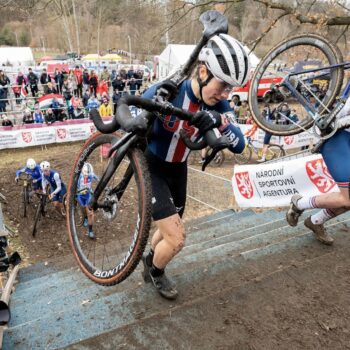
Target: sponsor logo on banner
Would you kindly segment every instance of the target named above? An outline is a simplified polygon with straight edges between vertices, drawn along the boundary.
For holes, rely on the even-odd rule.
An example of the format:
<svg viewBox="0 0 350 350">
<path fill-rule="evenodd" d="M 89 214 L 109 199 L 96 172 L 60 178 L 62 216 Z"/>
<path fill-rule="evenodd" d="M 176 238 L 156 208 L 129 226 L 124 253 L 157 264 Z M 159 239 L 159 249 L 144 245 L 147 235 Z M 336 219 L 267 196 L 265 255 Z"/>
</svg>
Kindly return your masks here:
<svg viewBox="0 0 350 350">
<path fill-rule="evenodd" d="M 326 193 L 330 191 L 334 187 L 336 183 L 331 176 L 323 160 L 324 159 L 318 159 L 312 160 L 307 162 L 305 166 L 306 166 L 306 171 L 309 178 L 321 193 Z"/>
<path fill-rule="evenodd" d="M 291 145 L 294 141 L 294 136 L 284 136 L 284 143 L 287 145 Z"/>
<path fill-rule="evenodd" d="M 56 129 L 56 131 L 58 138 L 63 139 L 65 139 L 67 135 L 67 133 L 66 129 L 61 128 L 57 128 L 59 129 Z"/>
<path fill-rule="evenodd" d="M 23 141 L 27 143 L 31 143 L 32 141 L 32 136 L 31 132 L 22 132 L 22 137 Z"/>
<path fill-rule="evenodd" d="M 235 177 L 238 189 L 241 195 L 247 199 L 248 199 L 252 198 L 254 193 L 252 184 L 248 172 L 241 172 L 235 174 Z"/>
</svg>

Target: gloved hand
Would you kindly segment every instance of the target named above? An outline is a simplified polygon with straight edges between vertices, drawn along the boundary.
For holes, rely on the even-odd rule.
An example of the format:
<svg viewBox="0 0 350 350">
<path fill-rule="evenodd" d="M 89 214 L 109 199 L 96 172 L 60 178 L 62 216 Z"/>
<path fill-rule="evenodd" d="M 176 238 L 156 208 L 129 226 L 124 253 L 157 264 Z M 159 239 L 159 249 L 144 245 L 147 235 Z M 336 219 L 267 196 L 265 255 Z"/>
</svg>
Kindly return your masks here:
<svg viewBox="0 0 350 350">
<path fill-rule="evenodd" d="M 19 181 L 19 177 L 15 177 L 15 182 L 18 183 Z"/>
<path fill-rule="evenodd" d="M 177 96 L 178 92 L 178 87 L 173 81 L 169 80 L 166 80 L 162 82 L 157 86 L 157 92 L 162 89 L 163 89 L 164 93 L 168 98 L 168 100 L 172 100 L 173 99 Z"/>
<path fill-rule="evenodd" d="M 135 132 L 137 133 L 138 131 L 142 133 L 143 131 L 147 130 L 148 125 L 147 123 L 147 119 L 141 114 L 134 118 L 124 121 L 123 129 L 127 132 Z"/>
<path fill-rule="evenodd" d="M 204 135 L 207 131 L 214 128 L 218 128 L 221 124 L 221 114 L 215 111 L 200 111 L 195 114 L 193 118 L 189 123 L 189 125 L 193 125 L 199 129 L 200 134 Z"/>
</svg>

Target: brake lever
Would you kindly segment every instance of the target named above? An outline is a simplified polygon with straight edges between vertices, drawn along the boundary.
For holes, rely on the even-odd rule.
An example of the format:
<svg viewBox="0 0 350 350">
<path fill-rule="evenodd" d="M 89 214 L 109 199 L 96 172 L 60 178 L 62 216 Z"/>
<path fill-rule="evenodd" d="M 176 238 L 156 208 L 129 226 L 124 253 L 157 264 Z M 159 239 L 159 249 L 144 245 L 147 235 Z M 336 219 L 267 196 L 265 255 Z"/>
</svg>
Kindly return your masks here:
<svg viewBox="0 0 350 350">
<path fill-rule="evenodd" d="M 226 136 L 224 135 L 217 139 L 217 142 L 213 145 L 204 159 L 204 161 L 202 165 L 202 171 L 205 171 L 205 169 L 209 163 L 213 160 L 218 152 L 228 147 L 229 146 L 229 142 Z"/>
</svg>

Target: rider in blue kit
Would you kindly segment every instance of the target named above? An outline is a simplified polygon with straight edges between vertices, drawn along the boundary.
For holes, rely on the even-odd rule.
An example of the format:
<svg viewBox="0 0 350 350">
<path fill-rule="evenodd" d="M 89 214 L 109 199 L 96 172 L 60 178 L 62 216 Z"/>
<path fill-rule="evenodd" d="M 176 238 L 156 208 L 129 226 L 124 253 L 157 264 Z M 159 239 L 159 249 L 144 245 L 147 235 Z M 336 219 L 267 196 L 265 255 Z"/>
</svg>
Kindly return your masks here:
<svg viewBox="0 0 350 350">
<path fill-rule="evenodd" d="M 84 226 L 88 228 L 88 234 L 89 238 L 94 239 L 96 238 L 93 231 L 94 211 L 90 209 L 88 205 L 92 197 L 92 184 L 95 180 L 96 182 L 100 179 L 94 174 L 93 166 L 89 163 L 85 163 L 83 166 L 82 171 L 80 175 L 78 180 L 77 193 L 77 200 L 81 206 L 85 208 L 86 212 L 87 218 L 84 219 Z"/>
<path fill-rule="evenodd" d="M 189 151 L 180 137 L 180 130 L 184 129 L 190 135 L 192 142 L 199 135 L 204 135 L 206 131 L 216 128 L 230 140 L 229 148 L 232 152 L 241 153 L 245 146 L 244 136 L 238 127 L 230 123 L 229 119 L 224 115 L 232 112 L 227 99 L 232 87 L 245 85 L 250 72 L 249 58 L 242 45 L 236 40 L 227 34 L 220 34 L 211 38 L 199 54 L 199 62 L 194 76 L 189 80 L 184 81 L 178 88 L 167 81 L 151 88 L 142 96 L 151 99 L 160 87 L 166 88 L 172 95 L 169 100 L 173 105 L 189 111 L 195 113 L 192 124 L 171 115 L 156 119 L 153 126 L 153 131 L 149 144 L 145 153 L 151 176 L 153 196 L 152 201 L 152 212 L 153 218 L 158 228 L 151 239 L 151 251 L 143 257 L 144 270 L 143 275 L 145 282 L 151 282 L 162 297 L 169 299 L 175 299 L 178 293 L 173 284 L 167 277 L 164 271 L 167 265 L 178 252 L 184 247 L 186 234 L 181 218 L 184 211 L 186 199 L 187 171 L 187 159 Z"/>
<path fill-rule="evenodd" d="M 46 189 L 49 184 L 50 190 L 49 199 L 52 200 L 53 204 L 57 211 L 59 211 L 65 217 L 65 211 L 63 203 L 63 196 L 67 193 L 66 187 L 57 171 L 51 169 L 50 163 L 44 160 L 40 165 L 42 172 L 42 184 L 43 192 L 46 193 Z"/>
<path fill-rule="evenodd" d="M 36 164 L 35 160 L 31 158 L 29 158 L 28 160 L 27 158 L 26 166 L 16 171 L 15 180 L 17 183 L 21 173 L 25 173 L 31 176 L 32 180 L 32 187 L 34 191 L 37 191 L 42 189 L 41 183 L 42 179 L 42 176 L 40 166 Z"/>
<path fill-rule="evenodd" d="M 324 142 L 320 150 L 329 172 L 339 187 L 340 192 L 328 193 L 311 197 L 303 197 L 299 194 L 295 194 L 291 199 L 290 208 L 286 214 L 287 223 L 292 226 L 297 226 L 300 215 L 307 209 L 318 208 L 322 209 L 304 220 L 304 225 L 314 233 L 316 239 L 322 243 L 328 245 L 332 245 L 334 240 L 328 233 L 324 227 L 324 223 L 331 219 L 344 213 L 350 209 L 349 187 L 350 171 L 350 111 L 350 99 L 349 97 L 344 106 L 337 116 L 338 123 L 342 126 L 335 134 Z"/>
</svg>

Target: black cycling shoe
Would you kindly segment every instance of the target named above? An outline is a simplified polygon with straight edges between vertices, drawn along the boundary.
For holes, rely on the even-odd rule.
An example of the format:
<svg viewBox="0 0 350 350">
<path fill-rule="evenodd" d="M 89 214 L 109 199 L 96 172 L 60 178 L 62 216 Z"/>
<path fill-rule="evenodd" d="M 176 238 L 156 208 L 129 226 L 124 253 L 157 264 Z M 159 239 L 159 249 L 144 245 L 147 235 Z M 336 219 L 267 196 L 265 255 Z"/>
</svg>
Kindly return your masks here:
<svg viewBox="0 0 350 350">
<path fill-rule="evenodd" d="M 174 287 L 170 281 L 166 276 L 164 272 L 161 276 L 154 277 L 151 273 L 149 275 L 151 279 L 153 285 L 161 296 L 167 299 L 172 300 L 176 299 L 178 295 L 178 292 Z"/>
<path fill-rule="evenodd" d="M 142 276 L 146 284 L 152 282 L 150 275 L 150 271 L 151 265 L 150 267 L 147 263 L 146 255 L 143 255 L 142 258 L 143 265 L 144 267 L 144 271 L 142 272 Z"/>
</svg>

